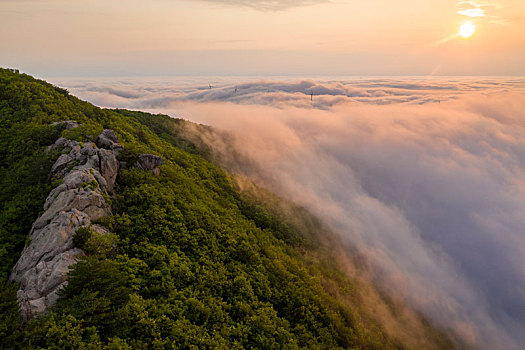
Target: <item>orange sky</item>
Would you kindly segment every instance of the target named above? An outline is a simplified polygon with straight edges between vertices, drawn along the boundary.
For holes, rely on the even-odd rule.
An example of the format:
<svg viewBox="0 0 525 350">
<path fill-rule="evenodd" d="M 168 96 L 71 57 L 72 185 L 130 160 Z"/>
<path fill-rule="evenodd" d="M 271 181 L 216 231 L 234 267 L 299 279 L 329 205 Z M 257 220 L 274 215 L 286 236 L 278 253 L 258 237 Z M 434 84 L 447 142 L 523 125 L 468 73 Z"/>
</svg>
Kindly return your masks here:
<svg viewBox="0 0 525 350">
<path fill-rule="evenodd" d="M 347 0 L 195 0 L 189 1 L 167 0 L 0 0 L 0 66 L 16 67 L 39 76 L 76 75 L 228 75 L 235 74 L 266 75 L 270 74 L 329 75 L 525 75 L 525 4 L 524 0 L 470 1 L 434 0 L 400 0 L 395 2 L 388 0 L 351 1 Z M 467 40 L 456 36 L 464 21 L 471 21 L 476 27 L 476 33 Z"/>
</svg>

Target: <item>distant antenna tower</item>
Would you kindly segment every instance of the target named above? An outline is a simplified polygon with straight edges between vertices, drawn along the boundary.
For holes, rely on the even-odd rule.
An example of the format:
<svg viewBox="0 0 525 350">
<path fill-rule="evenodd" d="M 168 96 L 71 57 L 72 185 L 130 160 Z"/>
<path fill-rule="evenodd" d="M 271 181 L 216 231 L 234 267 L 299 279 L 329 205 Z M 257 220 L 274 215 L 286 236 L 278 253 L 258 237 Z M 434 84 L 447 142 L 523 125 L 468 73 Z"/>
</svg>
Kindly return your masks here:
<svg viewBox="0 0 525 350">
<path fill-rule="evenodd" d="M 313 94 L 314 96 L 313 88 L 312 90 L 311 88 L 309 93 L 307 92 L 304 93 L 311 95 L 310 96 L 311 101 L 313 101 Z"/>
</svg>

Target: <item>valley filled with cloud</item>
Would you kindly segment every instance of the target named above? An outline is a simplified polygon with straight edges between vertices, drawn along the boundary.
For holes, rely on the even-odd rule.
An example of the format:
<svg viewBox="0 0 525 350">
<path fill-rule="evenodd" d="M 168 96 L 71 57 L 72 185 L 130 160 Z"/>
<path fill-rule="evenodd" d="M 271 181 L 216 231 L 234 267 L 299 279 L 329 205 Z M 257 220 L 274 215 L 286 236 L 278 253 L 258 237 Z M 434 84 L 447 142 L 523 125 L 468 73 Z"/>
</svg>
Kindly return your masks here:
<svg viewBox="0 0 525 350">
<path fill-rule="evenodd" d="M 423 313 L 475 346 L 515 348 L 525 340 L 521 331 L 525 325 L 525 139 L 525 78 L 419 78 L 299 79 L 287 77 L 260 80 L 243 77 L 205 79 L 197 78 L 56 79 L 52 82 L 68 89 L 71 93 L 102 107 L 134 109 L 166 114 L 210 125 L 233 135 L 229 143 L 210 138 L 209 142 L 217 150 L 227 147 L 251 161 L 234 169 L 283 196 L 293 200 L 321 218 L 343 237 L 344 242 L 362 252 L 377 271 L 376 282 L 386 289 L 397 292 Z"/>
</svg>

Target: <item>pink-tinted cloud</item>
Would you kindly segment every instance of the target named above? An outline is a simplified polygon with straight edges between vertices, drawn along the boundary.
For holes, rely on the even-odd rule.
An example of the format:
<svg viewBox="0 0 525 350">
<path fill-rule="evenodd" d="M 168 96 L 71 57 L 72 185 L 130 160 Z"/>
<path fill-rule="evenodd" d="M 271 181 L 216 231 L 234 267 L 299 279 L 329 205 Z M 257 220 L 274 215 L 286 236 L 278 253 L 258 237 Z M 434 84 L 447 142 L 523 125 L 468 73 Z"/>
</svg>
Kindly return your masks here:
<svg viewBox="0 0 525 350">
<path fill-rule="evenodd" d="M 104 80 L 91 79 L 57 80 L 58 83 L 69 87 L 72 92 L 80 95 L 98 105 L 105 106 L 117 105 L 129 108 L 166 108 L 181 102 L 227 102 L 246 105 L 267 105 L 279 108 L 295 107 L 309 109 L 329 109 L 335 106 L 355 103 L 384 104 L 402 103 L 413 104 L 440 103 L 473 92 L 479 92 L 484 94 L 497 93 L 513 90 L 525 91 L 525 79 L 516 78 L 456 79 L 391 79 L 365 78 L 340 81 L 325 80 L 321 81 L 311 79 L 299 80 L 284 79 L 278 80 L 264 80 L 254 79 L 248 82 L 241 80 L 235 83 L 226 78 L 212 78 L 205 80 L 198 78 L 135 79 L 131 78 L 117 80 L 108 78 Z"/>
<path fill-rule="evenodd" d="M 227 144 L 209 139 L 216 151 L 228 155 L 233 149 L 250 162 L 236 165 L 235 170 L 307 208 L 324 220 L 350 244 L 363 252 L 381 273 L 382 287 L 401 292 L 407 301 L 445 327 L 479 348 L 517 349 L 524 343 L 525 315 L 525 204 L 525 80 L 516 78 L 463 80 L 369 79 L 340 81 L 290 80 L 246 82 L 225 80 L 173 82 L 84 82 L 69 85 L 71 91 L 105 106 L 145 109 L 183 117 L 229 131 L 234 136 Z"/>
</svg>

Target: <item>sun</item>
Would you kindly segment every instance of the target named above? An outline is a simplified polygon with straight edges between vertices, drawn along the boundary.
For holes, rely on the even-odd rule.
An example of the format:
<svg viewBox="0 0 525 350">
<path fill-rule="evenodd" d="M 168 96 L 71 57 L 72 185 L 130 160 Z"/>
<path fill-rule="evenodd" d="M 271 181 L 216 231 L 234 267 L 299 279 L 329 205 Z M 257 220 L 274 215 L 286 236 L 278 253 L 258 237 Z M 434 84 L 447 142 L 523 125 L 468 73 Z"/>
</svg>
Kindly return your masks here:
<svg viewBox="0 0 525 350">
<path fill-rule="evenodd" d="M 475 33 L 476 27 L 473 23 L 470 22 L 466 22 L 461 25 L 458 33 L 461 37 L 465 39 L 470 37 Z"/>
</svg>

